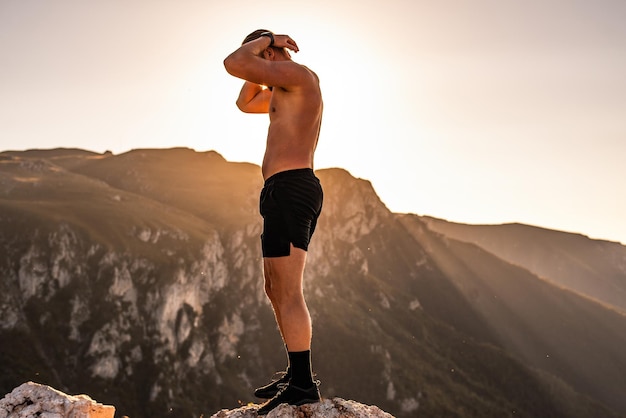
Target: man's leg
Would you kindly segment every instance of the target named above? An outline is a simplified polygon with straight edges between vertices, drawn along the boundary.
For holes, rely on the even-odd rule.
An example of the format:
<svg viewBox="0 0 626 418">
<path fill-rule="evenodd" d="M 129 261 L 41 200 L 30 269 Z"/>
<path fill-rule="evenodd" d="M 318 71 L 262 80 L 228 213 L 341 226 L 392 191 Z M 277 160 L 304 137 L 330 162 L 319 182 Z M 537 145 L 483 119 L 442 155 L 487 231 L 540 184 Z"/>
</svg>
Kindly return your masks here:
<svg viewBox="0 0 626 418">
<path fill-rule="evenodd" d="M 282 329 L 283 339 L 289 351 L 291 378 L 287 387 L 266 403 L 258 411 L 259 415 L 265 414 L 281 403 L 288 403 L 294 405 L 319 401 L 320 397 L 312 378 L 310 350 L 312 331 L 310 314 L 304 299 L 302 286 L 304 269 L 306 258 L 306 251 L 292 246 L 290 256 L 264 258 L 264 264 L 266 283 L 266 292 L 269 288 L 269 297 L 272 302 L 279 325 Z"/>
<path fill-rule="evenodd" d="M 289 359 L 287 358 L 288 362 L 286 371 L 277 373 L 279 377 L 268 384 L 258 388 L 254 392 L 255 396 L 266 399 L 274 397 L 281 385 L 288 383 L 291 377 L 291 368 L 289 364 Z M 265 292 L 269 300 L 270 300 L 282 340 L 285 341 L 279 306 L 272 290 L 272 279 L 271 264 L 264 262 L 264 269 L 263 269 L 265 281 Z M 288 358 L 288 348 L 285 342 L 285 353 Z M 276 288 L 273 292 L 278 292 Z"/>
<path fill-rule="evenodd" d="M 255 396 L 262 398 L 272 398 L 277 392 L 281 384 L 289 382 L 292 375 L 291 360 L 289 357 L 295 356 L 289 352 L 304 352 L 310 348 L 311 335 L 310 317 L 305 303 L 304 306 L 304 316 L 305 332 L 308 330 L 304 340 L 307 348 L 300 351 L 290 350 L 285 333 L 282 317 L 284 316 L 281 312 L 281 301 L 285 299 L 283 287 L 279 278 L 283 276 L 283 270 L 295 277 L 288 278 L 288 283 L 296 284 L 294 288 L 297 294 L 299 294 L 299 299 L 303 301 L 302 290 L 302 279 L 304 267 L 303 266 L 306 260 L 306 252 L 290 245 L 290 256 L 264 258 L 265 291 L 272 305 L 275 316 L 285 347 L 288 358 L 288 366 L 286 371 L 279 379 L 275 380 L 270 383 L 255 390 Z M 297 380 L 303 380 L 299 372 Z M 303 312 L 301 306 L 299 311 Z M 296 364 L 301 363 L 296 360 Z"/>
<path fill-rule="evenodd" d="M 272 286 L 271 273 L 270 271 L 271 267 L 264 260 L 264 266 L 265 292 L 272 306 L 275 316 L 276 321 L 282 338 L 284 342 L 285 341 L 282 323 L 279 311 L 279 306 L 275 297 L 272 291 Z"/>
<path fill-rule="evenodd" d="M 264 258 L 264 266 L 266 285 L 266 291 L 275 311 L 276 318 L 285 343 L 289 351 L 296 352 L 310 350 L 312 330 L 310 315 L 303 294 L 303 275 L 307 252 L 301 249 L 291 246 L 291 252 L 289 256 Z"/>
</svg>

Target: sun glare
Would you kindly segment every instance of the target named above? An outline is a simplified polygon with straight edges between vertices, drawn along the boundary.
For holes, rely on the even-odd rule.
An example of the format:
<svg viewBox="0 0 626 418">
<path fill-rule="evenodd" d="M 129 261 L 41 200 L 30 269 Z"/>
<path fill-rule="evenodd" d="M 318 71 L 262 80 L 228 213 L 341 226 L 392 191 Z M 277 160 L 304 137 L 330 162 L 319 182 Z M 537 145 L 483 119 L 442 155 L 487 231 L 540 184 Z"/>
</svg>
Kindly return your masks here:
<svg viewBox="0 0 626 418">
<path fill-rule="evenodd" d="M 623 173 L 623 124 L 624 55 L 615 42 L 624 39 L 592 23 L 609 16 L 594 6 L 553 13 L 557 9 L 538 1 L 527 7 L 495 1 L 451 8 L 442 2 L 339 2 L 331 0 L 294 4 L 280 0 L 280 7 L 268 7 L 268 3 L 246 0 L 215 5 L 210 2 L 187 2 L 179 7 L 163 1 L 149 8 L 137 1 L 121 16 L 115 2 L 94 2 L 77 9 L 64 0 L 50 8 L 73 12 L 59 15 L 62 25 L 36 10 L 34 1 L 13 2 L 0 17 L 0 45 L 8 58 L 0 82 L 0 149 L 72 147 L 119 153 L 138 148 L 190 147 L 200 151 L 216 150 L 228 160 L 262 163 L 269 120 L 267 115 L 242 114 L 235 104 L 243 82 L 227 74 L 222 62 L 253 29 L 264 28 L 292 36 L 300 50 L 291 59 L 312 69 L 320 78 L 325 108 L 314 168 L 340 167 L 370 182 L 390 209 L 427 212 L 463 222 L 473 211 L 485 218 L 514 220 L 543 219 L 534 223 L 562 228 L 562 208 L 575 207 L 579 230 L 598 236 L 623 236 L 624 193 L 617 193 Z M 549 194 L 557 215 L 542 205 L 526 206 Z M 622 26 L 617 14 L 607 21 L 607 28 L 621 35 Z M 593 219 L 602 219 L 607 232 L 594 232 Z M 492 10 L 497 20 L 475 10 Z M 533 10 L 546 10 L 547 15 L 529 13 Z M 574 20 L 561 18 L 561 12 Z"/>
</svg>

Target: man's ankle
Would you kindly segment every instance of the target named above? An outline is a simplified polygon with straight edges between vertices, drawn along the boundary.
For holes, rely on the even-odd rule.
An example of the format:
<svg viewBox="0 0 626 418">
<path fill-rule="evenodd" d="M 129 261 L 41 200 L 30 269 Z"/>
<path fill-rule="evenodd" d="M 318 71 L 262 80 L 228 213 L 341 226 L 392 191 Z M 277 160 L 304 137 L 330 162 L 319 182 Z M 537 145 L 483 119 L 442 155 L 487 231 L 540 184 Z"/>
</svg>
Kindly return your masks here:
<svg viewBox="0 0 626 418">
<path fill-rule="evenodd" d="M 290 384 L 302 388 L 307 388 L 313 385 L 313 381 L 311 367 L 311 354 L 310 350 L 297 352 L 288 352 L 290 362 L 289 369 L 291 369 L 291 373 Z"/>
</svg>

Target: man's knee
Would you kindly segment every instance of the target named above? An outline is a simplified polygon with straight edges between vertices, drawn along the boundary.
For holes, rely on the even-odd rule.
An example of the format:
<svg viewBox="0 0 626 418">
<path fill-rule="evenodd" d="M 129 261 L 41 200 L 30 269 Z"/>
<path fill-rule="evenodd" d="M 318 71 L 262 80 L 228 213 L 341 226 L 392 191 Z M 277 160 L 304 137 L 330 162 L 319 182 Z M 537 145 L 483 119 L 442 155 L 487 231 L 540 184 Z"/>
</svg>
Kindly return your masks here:
<svg viewBox="0 0 626 418">
<path fill-rule="evenodd" d="M 293 288 L 283 281 L 276 277 L 266 276 L 264 288 L 266 294 L 271 301 L 279 305 L 292 304 L 297 302 L 303 296 L 301 290 Z"/>
</svg>

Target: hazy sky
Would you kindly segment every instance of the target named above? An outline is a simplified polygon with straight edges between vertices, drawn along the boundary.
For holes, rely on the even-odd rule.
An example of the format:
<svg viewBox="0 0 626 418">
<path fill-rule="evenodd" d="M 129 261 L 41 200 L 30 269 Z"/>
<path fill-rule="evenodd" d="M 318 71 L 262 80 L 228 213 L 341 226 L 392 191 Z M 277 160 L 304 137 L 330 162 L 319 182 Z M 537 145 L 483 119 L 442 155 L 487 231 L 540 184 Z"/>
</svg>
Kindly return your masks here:
<svg viewBox="0 0 626 418">
<path fill-rule="evenodd" d="M 191 147 L 199 151 L 216 150 L 230 161 L 262 162 L 268 116 L 240 114 L 234 104 L 241 82 L 224 72 L 222 61 L 253 29 L 264 28 L 293 36 L 302 51 L 293 57 L 319 74 L 326 104 L 315 168 L 342 167 L 358 177 L 368 179 L 391 211 L 425 214 L 465 223 L 519 222 L 626 242 L 626 0 L 345 0 L 292 1 L 124 0 L 0 0 L 0 150 L 38 148 L 77 147 L 98 152 L 122 153 L 135 148 Z"/>
</svg>

